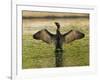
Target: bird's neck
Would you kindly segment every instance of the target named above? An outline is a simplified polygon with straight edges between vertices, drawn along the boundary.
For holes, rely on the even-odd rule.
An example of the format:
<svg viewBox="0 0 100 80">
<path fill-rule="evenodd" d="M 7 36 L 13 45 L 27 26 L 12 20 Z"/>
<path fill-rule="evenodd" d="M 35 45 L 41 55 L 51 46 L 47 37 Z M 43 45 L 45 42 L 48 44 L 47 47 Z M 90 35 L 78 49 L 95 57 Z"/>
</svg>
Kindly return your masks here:
<svg viewBox="0 0 100 80">
<path fill-rule="evenodd" d="M 56 34 L 60 34 L 60 30 L 61 29 L 57 28 Z"/>
<path fill-rule="evenodd" d="M 57 35 L 60 34 L 60 30 L 58 28 L 56 32 Z"/>
</svg>

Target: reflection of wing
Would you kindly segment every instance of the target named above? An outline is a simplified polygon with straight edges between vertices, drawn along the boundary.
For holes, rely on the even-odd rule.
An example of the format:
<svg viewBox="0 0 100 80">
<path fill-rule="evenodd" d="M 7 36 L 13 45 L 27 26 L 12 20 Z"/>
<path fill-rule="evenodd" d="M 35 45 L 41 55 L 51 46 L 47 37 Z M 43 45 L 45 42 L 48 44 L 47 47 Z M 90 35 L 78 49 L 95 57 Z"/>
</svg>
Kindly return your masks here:
<svg viewBox="0 0 100 80">
<path fill-rule="evenodd" d="M 33 37 L 34 39 L 41 40 L 49 44 L 52 43 L 53 40 L 55 35 L 50 33 L 48 30 L 44 29 L 42 30 L 41 30 L 34 34 Z"/>
<path fill-rule="evenodd" d="M 65 44 L 66 43 L 69 43 L 75 40 L 80 39 L 84 37 L 84 34 L 78 31 L 72 30 L 70 30 L 70 31 L 66 33 L 63 35 L 64 39 Z"/>
</svg>

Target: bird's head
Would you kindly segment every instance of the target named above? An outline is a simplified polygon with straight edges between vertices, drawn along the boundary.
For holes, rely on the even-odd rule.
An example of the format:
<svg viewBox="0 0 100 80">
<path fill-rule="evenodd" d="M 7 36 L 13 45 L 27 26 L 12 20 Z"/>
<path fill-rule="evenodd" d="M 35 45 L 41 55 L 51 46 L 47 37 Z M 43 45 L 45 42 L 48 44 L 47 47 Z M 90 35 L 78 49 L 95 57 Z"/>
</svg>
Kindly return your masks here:
<svg viewBox="0 0 100 80">
<path fill-rule="evenodd" d="M 60 24 L 57 22 L 55 22 L 55 24 L 57 27 L 57 29 L 60 29 Z"/>
</svg>

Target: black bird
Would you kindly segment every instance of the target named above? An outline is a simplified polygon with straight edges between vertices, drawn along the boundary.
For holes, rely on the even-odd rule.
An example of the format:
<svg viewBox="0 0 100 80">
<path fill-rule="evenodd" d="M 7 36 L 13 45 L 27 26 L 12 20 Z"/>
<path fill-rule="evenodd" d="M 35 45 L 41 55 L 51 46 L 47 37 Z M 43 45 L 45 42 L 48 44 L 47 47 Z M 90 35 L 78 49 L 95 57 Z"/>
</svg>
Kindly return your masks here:
<svg viewBox="0 0 100 80">
<path fill-rule="evenodd" d="M 60 24 L 57 22 L 55 22 L 55 24 L 57 27 L 56 34 L 53 34 L 51 33 L 46 29 L 41 30 L 34 34 L 33 33 L 33 38 L 37 40 L 41 40 L 49 44 L 54 43 L 55 43 L 56 50 L 57 49 L 62 49 L 63 42 L 64 43 L 69 43 L 75 40 L 77 40 L 83 38 L 85 36 L 84 33 L 80 32 L 76 30 L 71 30 L 64 34 L 61 34 L 60 31 Z"/>
</svg>

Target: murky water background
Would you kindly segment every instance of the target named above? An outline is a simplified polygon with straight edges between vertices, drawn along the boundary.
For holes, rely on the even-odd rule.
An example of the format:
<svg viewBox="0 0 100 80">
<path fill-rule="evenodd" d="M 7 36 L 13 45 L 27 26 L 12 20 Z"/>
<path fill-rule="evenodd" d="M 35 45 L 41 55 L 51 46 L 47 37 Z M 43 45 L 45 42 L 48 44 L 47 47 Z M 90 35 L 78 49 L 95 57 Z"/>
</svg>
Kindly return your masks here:
<svg viewBox="0 0 100 80">
<path fill-rule="evenodd" d="M 55 26 L 54 22 L 59 22 L 61 26 L 61 31 L 68 31 L 69 29 L 67 29 L 67 27 L 69 28 L 69 26 L 75 28 L 73 27 L 77 28 L 77 26 L 83 27 L 86 28 L 84 27 L 89 27 L 89 22 L 88 18 L 72 18 L 68 19 L 64 18 L 60 19 L 44 19 L 46 18 L 40 19 L 35 19 L 37 18 L 33 19 L 23 19 L 23 34 L 31 34 L 37 31 L 45 28 L 53 32 L 55 32 L 56 28 L 56 24 Z M 66 29 L 67 30 L 62 30 L 64 29 L 66 28 Z"/>
<path fill-rule="evenodd" d="M 23 44 L 22 67 L 23 69 L 38 68 L 46 68 L 55 67 L 55 60 L 54 49 L 54 45 L 49 45 L 40 40 L 39 41 L 34 39 L 33 38 L 33 34 L 38 31 L 45 28 L 46 29 L 50 32 L 53 33 L 55 33 L 56 29 L 56 24 L 55 26 L 54 22 L 59 22 L 61 26 L 61 33 L 63 33 L 67 32 L 72 29 L 81 31 L 82 32 L 85 34 L 85 38 L 82 39 L 78 41 L 76 41 L 73 43 L 67 44 L 69 45 L 64 44 L 64 48 L 63 61 L 63 66 L 67 67 L 70 66 L 85 66 L 89 65 L 89 19 L 87 18 L 51 18 L 53 19 L 41 18 L 42 19 L 38 18 L 26 18 L 28 19 L 23 19 Z"/>
</svg>

